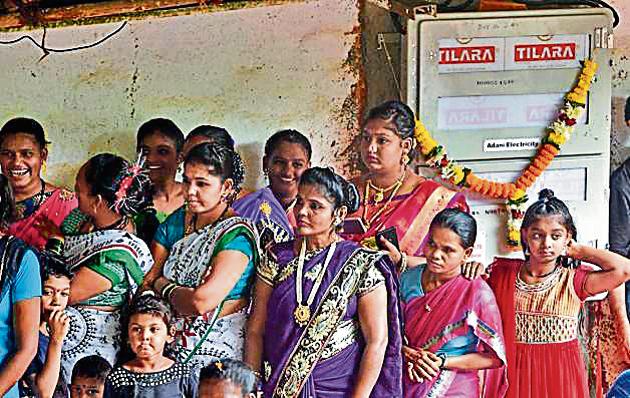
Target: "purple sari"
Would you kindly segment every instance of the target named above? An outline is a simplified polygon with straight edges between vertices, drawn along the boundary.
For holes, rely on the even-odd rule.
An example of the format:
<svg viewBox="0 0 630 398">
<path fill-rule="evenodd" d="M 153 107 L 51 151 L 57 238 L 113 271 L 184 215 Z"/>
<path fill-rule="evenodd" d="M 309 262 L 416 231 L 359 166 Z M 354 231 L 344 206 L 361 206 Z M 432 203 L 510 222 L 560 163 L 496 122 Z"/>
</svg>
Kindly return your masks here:
<svg viewBox="0 0 630 398">
<path fill-rule="evenodd" d="M 402 397 L 402 371 L 400 313 L 397 292 L 398 288 L 392 264 L 380 253 L 363 249 L 356 242 L 344 241 L 338 243 L 311 307 L 313 313 L 307 325 L 302 327 L 297 324 L 293 315 L 297 305 L 295 291 L 297 258 L 293 251 L 294 241 L 274 245 L 268 254 L 267 265 L 261 267 L 259 275 L 264 281 L 273 285 L 273 292 L 269 300 L 265 332 L 263 369 L 265 378 L 264 397 L 292 397 L 311 398 L 346 397 L 352 395 L 363 352 L 364 344 L 358 320 L 358 300 L 360 294 L 366 294 L 384 281 L 388 295 L 387 309 L 389 330 L 388 343 L 380 375 L 371 393 L 371 397 Z M 328 248 L 306 257 L 303 284 L 305 295 L 310 294 L 315 278 L 308 278 L 309 273 L 318 273 L 317 268 L 321 267 L 328 252 Z M 375 271 L 381 279 L 372 285 L 370 277 Z M 265 269 L 275 269 L 274 276 L 265 275 Z"/>
<path fill-rule="evenodd" d="M 255 224 L 262 237 L 265 230 L 269 230 L 273 235 L 273 242 L 284 242 L 293 239 L 295 222 L 292 212 L 287 212 L 276 198 L 268 186 L 257 191 L 253 192 L 234 202 L 232 207 L 238 215 L 251 221 Z M 264 203 L 269 204 L 266 210 L 267 214 L 263 211 Z"/>
</svg>

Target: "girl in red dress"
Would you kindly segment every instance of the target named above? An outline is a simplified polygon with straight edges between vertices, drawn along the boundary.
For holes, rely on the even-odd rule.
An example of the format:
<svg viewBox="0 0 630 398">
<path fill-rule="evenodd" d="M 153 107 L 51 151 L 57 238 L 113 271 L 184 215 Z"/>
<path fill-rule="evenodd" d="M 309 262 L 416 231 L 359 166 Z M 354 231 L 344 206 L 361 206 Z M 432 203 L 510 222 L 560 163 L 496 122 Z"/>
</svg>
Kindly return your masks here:
<svg viewBox="0 0 630 398">
<path fill-rule="evenodd" d="M 508 398 L 589 398 L 586 367 L 578 342 L 578 315 L 583 302 L 587 297 L 613 289 L 630 278 L 630 260 L 611 252 L 590 247 L 575 242 L 577 231 L 567 206 L 553 195 L 552 191 L 546 189 L 541 191 L 539 200 L 529 207 L 524 217 L 521 229 L 521 240 L 526 260 L 498 258 L 493 265 L 489 283 L 494 292 L 502 315 L 508 368 Z M 597 265 L 602 269 L 596 270 L 586 265 L 573 266 L 581 261 Z"/>
</svg>

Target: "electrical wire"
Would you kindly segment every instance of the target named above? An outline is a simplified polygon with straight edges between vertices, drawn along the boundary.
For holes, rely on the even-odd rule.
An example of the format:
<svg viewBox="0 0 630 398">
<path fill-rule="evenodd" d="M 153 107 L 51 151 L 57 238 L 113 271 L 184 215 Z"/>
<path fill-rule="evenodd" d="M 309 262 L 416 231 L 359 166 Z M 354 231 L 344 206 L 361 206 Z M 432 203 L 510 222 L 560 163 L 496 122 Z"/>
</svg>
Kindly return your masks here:
<svg viewBox="0 0 630 398">
<path fill-rule="evenodd" d="M 12 40 L 0 40 L 0 45 L 12 45 L 25 40 L 32 42 L 37 47 L 43 51 L 43 55 L 39 61 L 43 59 L 51 53 L 60 53 L 77 51 L 95 47 L 103 43 L 120 32 L 127 25 L 127 21 L 124 21 L 119 27 L 102 38 L 95 42 L 79 46 L 67 48 L 51 48 L 46 46 L 45 42 L 47 31 L 46 27 L 44 25 L 43 30 L 42 40 L 39 44 L 31 35 L 24 35 Z"/>
<path fill-rule="evenodd" d="M 618 26 L 620 19 L 619 15 L 615 8 L 610 5 L 603 0 L 512 0 L 516 3 L 524 4 L 528 6 L 538 6 L 561 5 L 582 5 L 597 8 L 606 8 L 611 10 L 614 19 L 613 26 L 614 28 Z"/>
</svg>

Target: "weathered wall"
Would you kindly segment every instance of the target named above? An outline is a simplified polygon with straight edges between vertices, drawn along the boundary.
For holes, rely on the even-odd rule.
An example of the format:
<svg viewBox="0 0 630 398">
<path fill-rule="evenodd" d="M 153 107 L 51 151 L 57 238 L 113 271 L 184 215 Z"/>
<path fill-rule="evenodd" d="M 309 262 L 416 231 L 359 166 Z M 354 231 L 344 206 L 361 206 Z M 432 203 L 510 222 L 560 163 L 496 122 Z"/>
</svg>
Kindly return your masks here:
<svg viewBox="0 0 630 398">
<path fill-rule="evenodd" d="M 614 32 L 615 49 L 613 52 L 613 59 L 614 63 L 613 72 L 613 87 L 612 110 L 613 121 L 612 128 L 611 155 L 611 172 L 618 165 L 630 156 L 630 128 L 625 124 L 624 117 L 624 112 L 625 100 L 630 94 L 630 3 L 626 0 L 611 0 L 610 4 L 614 5 L 620 14 L 621 22 Z"/>
<path fill-rule="evenodd" d="M 47 176 L 53 181 L 72 186 L 75 170 L 92 154 L 104 151 L 120 153 L 128 158 L 134 158 L 135 132 L 142 122 L 157 116 L 172 118 L 186 133 L 199 124 L 210 123 L 226 127 L 235 137 L 250 172 L 246 181 L 249 188 L 262 183 L 260 169 L 261 145 L 270 133 L 281 128 L 295 128 L 308 134 L 312 139 L 315 151 L 314 162 L 349 168 L 348 156 L 340 156 L 349 147 L 361 106 L 362 78 L 359 67 L 360 45 L 358 28 L 359 9 L 355 1 L 315 0 L 254 8 L 208 13 L 196 11 L 190 14 L 165 17 L 148 16 L 130 21 L 122 32 L 99 47 L 74 53 L 52 54 L 38 64 L 41 53 L 28 42 L 0 47 L 0 61 L 3 71 L 0 75 L 0 123 L 16 115 L 28 115 L 41 121 L 53 142 Z M 92 42 L 116 28 L 119 22 L 105 24 L 63 27 L 48 30 L 47 41 L 50 47 L 66 47 Z M 3 41 L 27 33 L 39 39 L 41 31 L 0 33 Z"/>
</svg>

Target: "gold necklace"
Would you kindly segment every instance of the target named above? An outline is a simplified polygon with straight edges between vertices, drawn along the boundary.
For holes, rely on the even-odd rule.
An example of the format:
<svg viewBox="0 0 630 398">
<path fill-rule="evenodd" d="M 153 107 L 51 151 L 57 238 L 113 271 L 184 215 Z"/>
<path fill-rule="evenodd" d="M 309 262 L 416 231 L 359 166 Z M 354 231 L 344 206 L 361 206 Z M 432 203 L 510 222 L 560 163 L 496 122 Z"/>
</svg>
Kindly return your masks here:
<svg viewBox="0 0 630 398">
<path fill-rule="evenodd" d="M 375 192 L 374 197 L 374 203 L 377 204 L 381 202 L 384 198 L 384 194 L 394 189 L 398 189 L 402 184 L 406 175 L 406 170 L 403 170 L 402 174 L 393 184 L 388 187 L 383 188 L 372 183 L 371 179 L 368 179 L 366 185 L 366 197 L 370 197 L 369 196 L 370 189 L 374 189 Z"/>
<path fill-rule="evenodd" d="M 296 292 L 297 306 L 294 312 L 294 317 L 297 324 L 302 327 L 306 326 L 311 317 L 310 305 L 312 304 L 322 282 L 328 266 L 335 251 L 337 242 L 335 241 L 331 244 L 325 259 L 322 269 L 316 279 L 305 303 L 303 303 L 303 293 L 302 289 L 303 275 L 303 271 L 306 254 L 306 243 L 303 239 L 300 251 L 297 267 L 296 286 Z"/>
<path fill-rule="evenodd" d="M 366 186 L 363 202 L 363 211 L 362 218 L 367 228 L 369 228 L 372 224 L 387 208 L 402 186 L 406 175 L 406 168 L 403 173 L 399 179 L 391 186 L 387 188 L 385 192 L 391 189 L 393 189 L 386 202 L 373 216 L 368 219 L 367 215 L 368 203 L 369 205 L 370 186 L 375 186 L 371 183 L 371 179 L 367 181 Z M 381 201 L 377 201 L 376 195 L 375 194 L 374 203 L 376 206 Z"/>
</svg>

